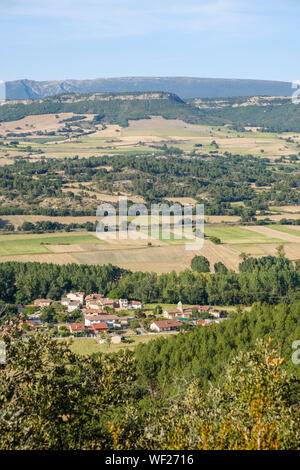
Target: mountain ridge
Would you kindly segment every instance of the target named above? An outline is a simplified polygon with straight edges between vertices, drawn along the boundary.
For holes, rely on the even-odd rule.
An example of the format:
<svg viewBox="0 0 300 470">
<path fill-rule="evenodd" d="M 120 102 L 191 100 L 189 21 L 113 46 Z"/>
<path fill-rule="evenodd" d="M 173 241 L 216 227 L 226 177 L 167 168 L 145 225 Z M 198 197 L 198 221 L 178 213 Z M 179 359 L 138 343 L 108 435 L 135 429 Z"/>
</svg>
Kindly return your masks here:
<svg viewBox="0 0 300 470">
<path fill-rule="evenodd" d="M 181 99 L 196 98 L 212 98 L 246 96 L 290 96 L 292 93 L 292 86 L 290 82 L 266 80 L 246 79 L 233 79 L 185 77 L 120 77 L 118 78 L 102 78 L 83 80 L 69 79 L 63 80 L 41 81 L 30 80 L 26 79 L 6 82 L 6 97 L 8 100 L 23 99 L 41 99 L 51 96 L 68 93 L 115 93 L 138 92 L 167 92 L 177 94 Z"/>
</svg>

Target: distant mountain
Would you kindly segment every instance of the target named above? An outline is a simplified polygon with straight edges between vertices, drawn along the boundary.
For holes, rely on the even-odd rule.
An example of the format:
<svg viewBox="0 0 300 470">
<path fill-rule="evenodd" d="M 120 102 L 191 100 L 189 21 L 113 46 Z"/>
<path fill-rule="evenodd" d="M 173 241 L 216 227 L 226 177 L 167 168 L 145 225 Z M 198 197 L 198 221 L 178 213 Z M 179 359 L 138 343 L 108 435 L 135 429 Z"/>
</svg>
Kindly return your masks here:
<svg viewBox="0 0 300 470">
<path fill-rule="evenodd" d="M 7 99 L 38 99 L 64 93 L 83 93 L 104 92 L 113 93 L 136 92 L 167 92 L 174 93 L 183 99 L 192 98 L 218 98 L 222 97 L 251 96 L 265 95 L 270 96 L 290 96 L 292 92 L 291 83 L 287 82 L 260 80 L 232 79 L 201 78 L 179 77 L 126 77 L 124 78 L 102 78 L 91 80 L 76 80 L 46 81 L 21 80 L 8 82 L 6 84 L 6 91 Z"/>
</svg>

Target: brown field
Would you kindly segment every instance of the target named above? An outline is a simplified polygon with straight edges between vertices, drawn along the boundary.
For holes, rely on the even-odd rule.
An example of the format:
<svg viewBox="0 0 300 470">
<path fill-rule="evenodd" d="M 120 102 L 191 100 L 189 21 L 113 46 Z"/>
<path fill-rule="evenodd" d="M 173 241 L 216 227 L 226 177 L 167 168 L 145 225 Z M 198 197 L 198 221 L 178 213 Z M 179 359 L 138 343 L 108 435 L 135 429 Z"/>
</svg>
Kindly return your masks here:
<svg viewBox="0 0 300 470">
<path fill-rule="evenodd" d="M 19 255 L 14 255 L 0 256 L 0 262 L 13 261 L 26 263 L 27 262 L 52 263 L 61 265 L 65 264 L 74 263 L 80 264 L 72 256 L 66 253 L 58 254 L 52 253 L 47 254 L 41 254 Z"/>
<path fill-rule="evenodd" d="M 298 236 L 297 235 L 293 235 L 285 232 L 278 232 L 277 230 L 273 230 L 272 228 L 264 226 L 248 226 L 244 228 L 246 228 L 249 230 L 265 235 L 271 238 L 279 238 L 285 242 L 295 243 L 300 245 L 300 240 Z"/>
<path fill-rule="evenodd" d="M 166 273 L 173 270 L 179 272 L 190 267 L 190 262 L 195 255 L 203 255 L 207 257 L 212 265 L 218 261 L 221 261 L 230 268 L 236 270 L 239 262 L 239 252 L 225 245 L 216 245 L 205 239 L 204 247 L 198 251 L 190 251 L 186 250 L 184 245 L 178 245 L 174 246 L 159 242 L 161 246 L 157 246 L 137 248 L 130 248 L 124 249 L 123 247 L 113 250 L 107 247 L 101 246 L 97 253 L 93 252 L 77 253 L 73 255 L 76 260 L 81 263 L 92 264 L 104 264 L 111 263 L 115 265 L 135 271 L 152 271 L 158 273 Z"/>
<path fill-rule="evenodd" d="M 28 116 L 22 119 L 16 121 L 4 122 L 0 123 L 0 133 L 7 132 L 21 133 L 28 132 L 34 132 L 41 131 L 43 132 L 56 131 L 64 126 L 64 123 L 58 122 L 72 117 L 76 114 L 72 113 L 61 113 L 56 116 L 55 114 L 49 114 Z"/>
<path fill-rule="evenodd" d="M 281 212 L 289 214 L 292 213 L 300 213 L 300 206 L 298 205 L 293 205 L 289 206 L 281 206 L 277 208 L 281 211 Z"/>
</svg>

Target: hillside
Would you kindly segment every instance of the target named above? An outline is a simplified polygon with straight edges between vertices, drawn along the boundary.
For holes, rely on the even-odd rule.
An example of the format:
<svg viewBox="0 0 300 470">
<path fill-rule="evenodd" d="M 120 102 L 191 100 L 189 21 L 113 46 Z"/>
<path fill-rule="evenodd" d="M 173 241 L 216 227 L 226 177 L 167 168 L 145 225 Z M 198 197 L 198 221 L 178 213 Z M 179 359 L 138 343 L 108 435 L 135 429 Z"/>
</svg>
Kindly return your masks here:
<svg viewBox="0 0 300 470">
<path fill-rule="evenodd" d="M 70 113 L 81 114 L 92 114 L 97 115 L 97 122 L 103 122 L 125 126 L 128 124 L 128 120 L 133 120 L 147 118 L 153 115 L 162 116 L 168 119 L 176 119 L 180 117 L 183 121 L 201 123 L 201 116 L 199 110 L 195 107 L 182 101 L 177 95 L 170 93 L 163 93 L 158 93 L 96 94 L 96 93 L 84 95 L 74 94 L 65 94 L 41 100 L 28 100 L 14 101 L 1 106 L 0 111 L 0 121 L 7 121 L 18 120 L 28 116 L 46 114 Z"/>
<path fill-rule="evenodd" d="M 44 81 L 22 80 L 7 82 L 7 99 L 34 99 L 43 98 L 63 93 L 80 93 L 103 92 L 115 93 L 134 92 L 149 92 L 162 91 L 174 93 L 184 99 L 189 98 L 202 98 L 263 95 L 276 96 L 289 96 L 291 93 L 291 83 L 287 82 L 260 80 L 232 79 L 205 78 L 183 77 L 126 77 L 124 78 L 100 78 L 92 80 L 76 80 Z"/>
<path fill-rule="evenodd" d="M 0 107 L 0 122 L 17 121 L 27 116 L 64 113 L 85 114 L 95 115 L 95 122 L 127 126 L 129 120 L 148 119 L 152 116 L 161 116 L 167 119 L 179 119 L 188 123 L 222 126 L 226 125 L 231 126 L 238 130 L 242 130 L 246 127 L 258 127 L 265 131 L 282 132 L 300 132 L 300 107 L 293 104 L 289 98 L 272 96 L 267 97 L 255 96 L 246 98 L 236 97 L 217 99 L 192 99 L 184 101 L 174 93 L 160 92 L 129 92 L 127 93 L 91 93 L 87 94 L 67 93 L 42 99 L 16 100 L 8 102 Z"/>
</svg>

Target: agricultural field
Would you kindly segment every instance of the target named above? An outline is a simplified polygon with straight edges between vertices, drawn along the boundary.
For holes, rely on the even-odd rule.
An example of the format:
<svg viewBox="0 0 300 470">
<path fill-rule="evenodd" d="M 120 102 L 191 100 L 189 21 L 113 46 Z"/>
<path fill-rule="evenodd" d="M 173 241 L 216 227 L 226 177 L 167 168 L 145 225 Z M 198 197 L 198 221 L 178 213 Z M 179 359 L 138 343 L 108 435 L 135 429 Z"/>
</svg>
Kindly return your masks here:
<svg viewBox="0 0 300 470">
<path fill-rule="evenodd" d="M 108 353 L 117 352 L 121 350 L 131 350 L 135 348 L 138 344 L 147 343 L 152 340 L 158 337 L 165 337 L 169 334 L 154 333 L 156 334 L 139 335 L 135 335 L 126 337 L 126 341 L 118 344 L 113 344 L 109 345 L 106 343 L 100 344 L 96 339 L 92 338 L 73 338 L 70 348 L 74 353 L 81 355 L 90 355 L 96 353 Z"/>
<path fill-rule="evenodd" d="M 178 119 L 165 119 L 159 116 L 153 116 L 149 119 L 144 119 L 129 121 L 128 127 L 110 124 L 104 126 L 93 122 L 94 115 L 83 116 L 70 113 L 61 113 L 57 115 L 28 116 L 18 121 L 0 123 L 0 165 L 13 162 L 15 157 L 24 156 L 32 161 L 42 158 L 65 158 L 77 156 L 83 158 L 96 155 L 141 154 L 152 154 L 159 151 L 158 147 L 164 144 L 175 145 L 185 151 L 191 151 L 197 146 L 204 152 L 209 152 L 218 148 L 219 153 L 230 152 L 245 155 L 251 154 L 257 156 L 267 157 L 273 160 L 284 155 L 297 154 L 300 141 L 300 134 L 290 133 L 281 134 L 260 132 L 254 129 L 250 131 L 237 131 L 230 129 L 226 126 L 220 127 L 186 123 Z M 78 122 L 70 127 L 68 132 L 64 132 L 66 121 L 75 117 L 81 118 L 80 123 L 84 123 L 83 134 L 78 133 Z M 39 136 L 38 133 L 53 134 Z M 31 134 L 23 138 L 24 133 Z M 8 137 L 12 132 L 15 137 Z"/>
<path fill-rule="evenodd" d="M 61 234 L 23 235 L 24 234 L 16 235 L 0 235 L 0 256 L 13 255 L 53 253 L 56 253 L 60 246 L 62 252 L 69 252 L 78 249 L 77 247 L 89 245 L 95 245 L 103 243 L 103 242 L 94 236 L 89 234 L 79 233 L 73 233 L 69 234 Z"/>
<path fill-rule="evenodd" d="M 222 174 L 215 187 L 206 192 L 212 174 L 205 175 L 216 155 L 225 160 L 231 152 L 249 160 L 251 155 L 268 160 L 264 169 L 266 175 L 270 168 L 278 175 L 280 165 L 282 174 L 298 165 L 297 160 L 289 159 L 299 154 L 300 132 L 262 132 L 256 127 L 238 130 L 228 125 L 223 126 L 187 123 L 180 119 L 166 119 L 160 116 L 151 116 L 147 119 L 129 119 L 127 128 L 117 124 L 98 122 L 95 114 L 82 115 L 71 112 L 54 114 L 31 115 L 15 121 L 0 123 L 0 168 L 20 162 L 32 162 L 32 166 L 41 164 L 40 159 L 48 162 L 51 176 L 45 183 L 39 169 L 22 167 L 29 188 L 31 175 L 33 182 L 41 181 L 38 192 L 54 181 L 51 191 L 36 194 L 34 187 L 28 205 L 28 215 L 2 215 L 1 224 L 14 224 L 15 234 L 0 235 L 0 260 L 37 261 L 62 263 L 113 264 L 135 271 L 149 271 L 164 273 L 173 270 L 177 272 L 190 267 L 191 260 L 197 253 L 206 256 L 210 262 L 212 271 L 214 263 L 221 261 L 230 269 L 237 270 L 243 253 L 259 256 L 276 253 L 277 245 L 284 244 L 287 256 L 292 260 L 300 258 L 300 241 L 296 226 L 240 226 L 241 215 L 205 215 L 205 232 L 208 237 L 218 237 L 222 244 L 216 244 L 206 238 L 202 250 L 186 250 L 187 238 L 179 240 L 171 233 L 170 240 L 160 233 L 158 239 L 145 237 L 133 240 L 100 240 L 93 233 L 77 232 L 36 235 L 18 233 L 18 228 L 25 222 L 54 221 L 65 224 L 95 222 L 97 217 L 92 215 L 82 216 L 83 209 L 89 214 L 97 213 L 95 208 L 102 202 L 117 204 L 120 195 L 126 195 L 133 203 L 148 203 L 162 194 L 165 200 L 171 203 L 196 204 L 199 198 L 209 202 L 213 199 L 215 188 L 222 183 Z M 199 180 L 204 179 L 203 188 L 192 191 L 195 179 L 181 179 L 181 169 L 171 175 L 165 186 L 159 165 L 166 157 L 163 149 L 168 147 L 182 150 L 176 164 L 181 165 L 191 157 L 204 165 L 204 173 Z M 295 201 L 288 205 L 277 202 L 267 212 L 267 217 L 276 222 L 283 218 L 300 219 L 300 207 Z M 13 205 L 23 208 L 28 193 L 12 195 L 6 186 L 0 200 L 8 209 Z M 77 170 L 76 164 L 65 173 L 68 163 L 60 161 L 64 158 L 86 159 L 93 156 L 101 158 L 96 167 L 90 166 Z M 69 213 L 78 211 L 78 216 L 33 215 L 38 208 L 57 210 L 62 204 Z M 118 166 L 119 155 L 141 157 L 145 162 L 137 168 L 128 160 Z M 249 189 L 254 195 L 270 190 L 271 186 L 250 181 Z M 231 214 L 246 207 L 244 201 L 235 199 L 230 202 Z M 238 167 L 239 174 L 245 174 L 245 170 L 228 159 L 229 171 L 234 173 Z M 170 166 L 176 157 L 176 152 L 168 156 Z M 266 217 L 263 212 L 257 211 L 256 216 L 258 220 Z M 152 161 L 157 173 L 151 173 Z M 146 190 L 148 184 L 153 187 L 148 194 Z M 90 168 L 95 168 L 94 173 L 89 177 Z M 274 160 L 287 156 L 279 163 Z M 76 172 L 73 179 L 73 167 Z"/>
<path fill-rule="evenodd" d="M 252 244 L 275 243 L 281 243 L 280 235 L 278 238 L 272 238 L 265 235 L 261 233 L 254 232 L 246 228 L 238 226 L 228 226 L 210 227 L 206 226 L 205 229 L 205 234 L 208 236 L 213 236 L 221 239 L 221 243 L 238 244 Z"/>
<path fill-rule="evenodd" d="M 219 261 L 223 262 L 229 269 L 237 270 L 241 259 L 240 255 L 244 252 L 258 256 L 269 254 L 276 254 L 276 249 L 280 244 L 284 244 L 287 256 L 293 259 L 300 257 L 300 232 L 295 229 L 296 235 L 274 228 L 255 226 L 242 227 L 238 226 L 230 226 L 210 225 L 205 227 L 206 235 L 215 236 L 221 239 L 221 244 L 212 243 L 209 239 L 205 239 L 203 247 L 199 250 L 187 250 L 185 244 L 189 240 L 173 240 L 140 238 L 123 240 L 115 239 L 100 240 L 92 233 L 81 232 L 45 234 L 41 235 L 26 234 L 0 235 L 0 261 L 31 261 L 52 262 L 60 264 L 71 262 L 79 264 L 112 264 L 134 271 L 150 271 L 158 273 L 166 273 L 174 270 L 178 272 L 190 267 L 190 262 L 196 254 L 204 255 L 210 261 L 212 270 L 214 264 Z"/>
</svg>

